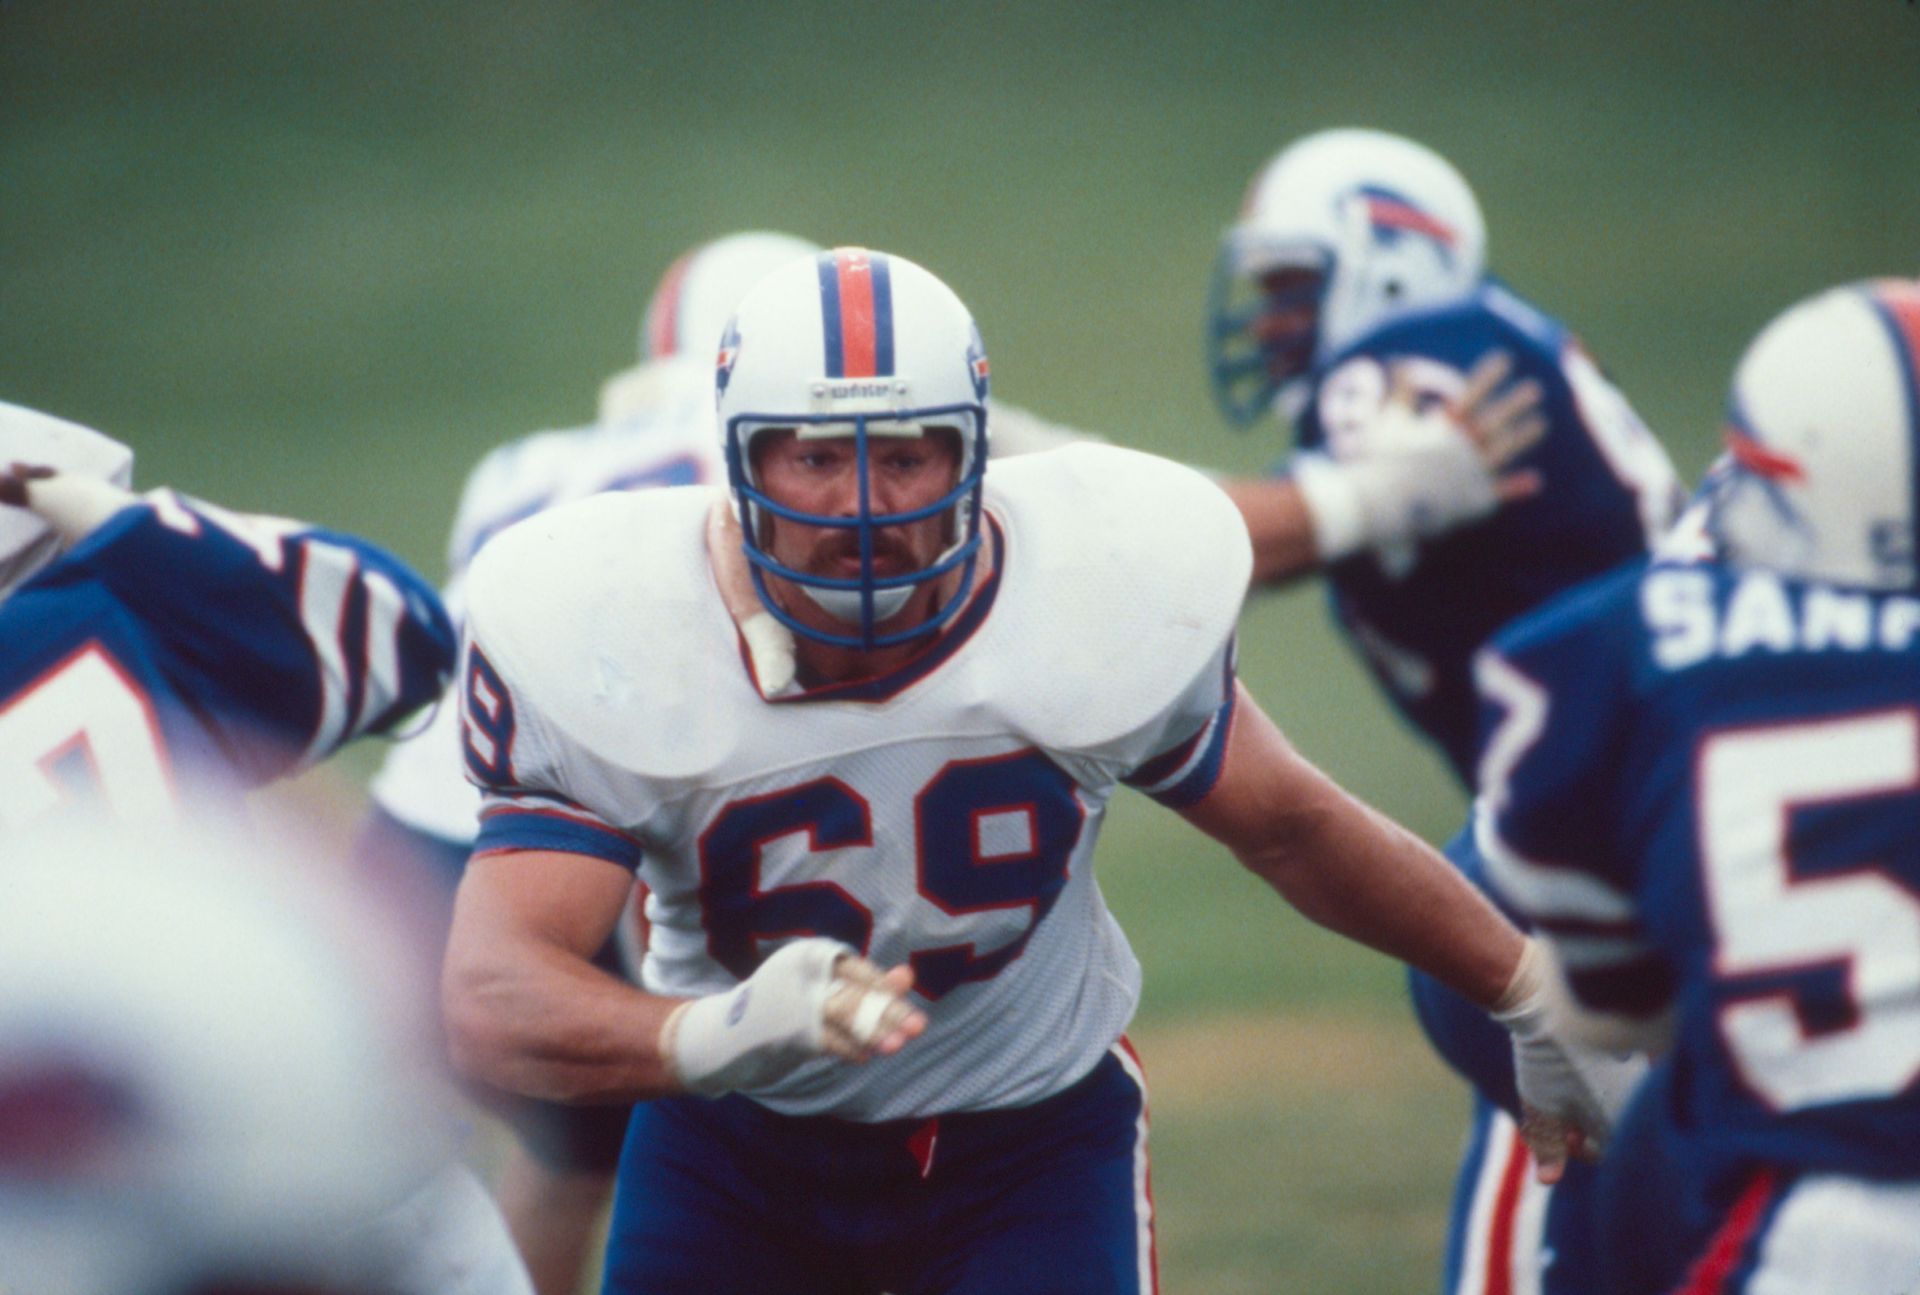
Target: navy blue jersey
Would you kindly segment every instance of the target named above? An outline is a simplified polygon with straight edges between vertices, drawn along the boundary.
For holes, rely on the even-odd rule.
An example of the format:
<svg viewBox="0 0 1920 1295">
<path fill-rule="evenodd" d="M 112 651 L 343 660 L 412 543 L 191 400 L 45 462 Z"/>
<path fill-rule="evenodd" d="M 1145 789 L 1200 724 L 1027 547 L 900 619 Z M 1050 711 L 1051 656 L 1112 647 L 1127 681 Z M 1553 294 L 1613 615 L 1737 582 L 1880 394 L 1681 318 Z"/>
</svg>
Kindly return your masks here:
<svg viewBox="0 0 1920 1295">
<path fill-rule="evenodd" d="M 1673 1012 L 1672 1082 L 1665 1092 L 1666 1125 L 1707 1178 L 1733 1178 L 1754 1163 L 1818 1172 L 1911 1177 L 1920 1163 L 1920 598 L 1837 589 L 1714 564 L 1630 568 L 1575 592 L 1502 634 L 1476 668 L 1487 709 L 1478 836 L 1495 884 L 1555 942 L 1576 997 L 1591 1009 L 1643 1023 Z"/>
<path fill-rule="evenodd" d="M 240 516 L 162 490 L 121 511 L 0 603 L 0 831 L 80 803 L 99 802 L 123 814 L 169 817 L 190 790 L 255 786 L 301 769 L 356 735 L 384 730 L 436 696 L 449 673 L 455 644 L 448 619 L 430 587 L 396 559 L 357 538 L 274 519 Z"/>
<path fill-rule="evenodd" d="M 1389 367 L 1407 372 L 1423 400 L 1447 400 L 1460 392 L 1466 371 L 1492 350 L 1512 355 L 1515 379 L 1531 378 L 1542 386 L 1548 433 L 1511 467 L 1539 472 L 1543 491 L 1475 523 L 1412 548 L 1362 552 L 1326 568 L 1330 597 L 1337 620 L 1403 715 L 1442 750 L 1463 783 L 1472 782 L 1475 709 L 1470 670 L 1472 655 L 1499 627 L 1555 594 L 1644 553 L 1677 512 L 1681 497 L 1677 478 L 1663 449 L 1567 330 L 1495 283 L 1456 303 L 1400 316 L 1360 337 L 1319 366 L 1297 433 L 1298 448 L 1342 457 L 1343 442 L 1358 433 L 1386 396 Z"/>
</svg>

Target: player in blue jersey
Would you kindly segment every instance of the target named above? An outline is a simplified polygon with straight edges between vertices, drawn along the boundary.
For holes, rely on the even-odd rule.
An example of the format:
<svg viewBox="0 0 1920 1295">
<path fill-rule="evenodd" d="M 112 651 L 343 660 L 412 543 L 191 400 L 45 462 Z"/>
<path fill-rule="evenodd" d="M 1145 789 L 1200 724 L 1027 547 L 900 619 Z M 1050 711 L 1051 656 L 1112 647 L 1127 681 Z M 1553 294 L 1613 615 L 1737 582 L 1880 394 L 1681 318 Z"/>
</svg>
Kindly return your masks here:
<svg viewBox="0 0 1920 1295">
<path fill-rule="evenodd" d="M 606 1272 L 608 1292 L 1146 1295 L 1157 1289 L 1142 1070 L 1124 1040 L 1141 973 L 1094 880 L 1095 844 L 1109 801 L 1124 782 L 1178 811 L 1316 920 L 1432 970 L 1513 1025 L 1530 1104 L 1598 1130 L 1606 1118 L 1578 1061 L 1540 1033 L 1532 947 L 1427 847 L 1337 789 L 1290 748 L 1233 677 L 1233 636 L 1252 563 L 1245 525 L 1223 493 L 1189 468 L 1112 446 L 1078 445 L 991 464 L 987 357 L 967 309 L 942 282 L 904 258 L 846 247 L 776 269 L 742 300 L 721 346 L 716 386 L 730 485 L 605 494 L 548 510 L 488 543 L 469 571 L 461 747 L 485 798 L 480 835 L 460 887 L 444 982 L 449 1037 L 459 1062 L 490 1083 L 559 1100 L 639 1099 L 621 1161 Z M 588 959 L 620 918 L 636 870 L 650 888 L 651 935 L 638 986 L 597 972 Z M 1567 1130 L 1535 1127 L 1550 1163 L 1567 1154 Z"/>
<path fill-rule="evenodd" d="M 130 493 L 131 453 L 92 430 L 13 405 L 0 404 L 0 842 L 58 819 L 110 816 L 147 832 L 242 817 L 242 793 L 303 770 L 358 735 L 385 732 L 436 697 L 453 664 L 453 628 L 432 589 L 402 563 L 363 539 L 282 519 L 239 514 L 165 490 Z M 498 1215 L 471 1176 L 456 1167 L 440 1171 L 378 1226 L 392 1229 L 396 1290 L 518 1295 L 527 1283 Z"/>
<path fill-rule="evenodd" d="M 1322 572 L 1336 621 L 1397 709 L 1442 754 L 1465 788 L 1472 789 L 1475 706 L 1470 659 L 1497 628 L 1556 593 L 1643 554 L 1676 513 L 1680 487 L 1666 454 L 1570 331 L 1486 274 L 1484 218 L 1469 186 L 1450 164 L 1420 144 L 1378 131 L 1339 129 L 1303 137 L 1275 156 L 1252 181 L 1240 218 L 1225 234 L 1215 275 L 1209 343 L 1216 394 L 1228 419 L 1243 427 L 1272 412 L 1291 426 L 1295 448 L 1274 479 L 1229 484 L 1256 538 L 1256 582 Z M 1513 1083 L 1502 1032 L 1416 972 L 1413 989 L 1423 1022 L 1444 1054 L 1476 1084 L 1474 1128 L 1457 1186 L 1444 1285 L 1448 1294 L 1583 1290 L 1576 1206 L 1546 1205 L 1512 1121 Z M 1450 403 L 1499 383 L 1539 406 L 1534 435 L 1491 445 L 1448 436 L 1406 437 L 1378 413 L 1396 389 L 1419 403 Z M 1465 834 L 1447 852 L 1479 884 L 1481 872 Z M 1576 1198 L 1589 1171 L 1577 1165 L 1563 1197 Z"/>
<path fill-rule="evenodd" d="M 1600 1225 L 1609 1292 L 1794 1292 L 1809 1295 L 1911 1290 L 1920 1274 L 1920 568 L 1915 561 L 1920 472 L 1920 281 L 1887 279 L 1832 289 L 1786 311 L 1755 338 L 1733 376 L 1725 455 L 1703 491 L 1715 559 L 1627 570 L 1558 601 L 1499 635 L 1478 668 L 1488 727 L 1477 828 L 1497 886 L 1538 924 L 1556 950 L 1568 1013 L 1598 1036 L 1664 1050 L 1602 1166 Z"/>
<path fill-rule="evenodd" d="M 115 459 L 98 433 L 15 406 L 0 407 L 0 566 L 7 581 L 0 591 L 0 832 L 84 803 L 100 802 L 120 813 L 163 819 L 178 817 L 183 799 L 212 802 L 299 771 L 362 733 L 383 732 L 434 699 L 451 666 L 454 632 L 435 594 L 406 566 L 362 539 L 280 519 L 242 515 L 163 490 L 137 497 L 124 487 L 132 456 Z"/>
</svg>

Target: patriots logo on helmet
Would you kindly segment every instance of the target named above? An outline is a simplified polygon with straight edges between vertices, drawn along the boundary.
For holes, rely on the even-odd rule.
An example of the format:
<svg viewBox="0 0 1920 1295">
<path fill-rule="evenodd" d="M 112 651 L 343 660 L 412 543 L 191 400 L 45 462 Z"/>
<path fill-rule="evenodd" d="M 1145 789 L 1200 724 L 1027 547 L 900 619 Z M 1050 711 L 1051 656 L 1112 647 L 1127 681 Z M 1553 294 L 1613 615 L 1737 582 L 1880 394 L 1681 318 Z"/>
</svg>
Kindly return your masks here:
<svg viewBox="0 0 1920 1295">
<path fill-rule="evenodd" d="M 740 335 L 736 321 L 729 320 L 722 337 L 716 360 L 716 400 L 726 392 L 739 353 Z"/>
<path fill-rule="evenodd" d="M 1356 193 L 1364 203 L 1368 218 L 1377 238 L 1389 242 L 1409 233 L 1423 236 L 1433 241 L 1450 260 L 1459 239 L 1459 233 L 1451 226 L 1419 207 L 1405 196 L 1383 187 L 1367 185 L 1359 188 Z"/>
<path fill-rule="evenodd" d="M 990 367 L 977 326 L 972 331 L 967 355 L 973 388 L 977 399 L 984 402 L 988 396 Z"/>
</svg>

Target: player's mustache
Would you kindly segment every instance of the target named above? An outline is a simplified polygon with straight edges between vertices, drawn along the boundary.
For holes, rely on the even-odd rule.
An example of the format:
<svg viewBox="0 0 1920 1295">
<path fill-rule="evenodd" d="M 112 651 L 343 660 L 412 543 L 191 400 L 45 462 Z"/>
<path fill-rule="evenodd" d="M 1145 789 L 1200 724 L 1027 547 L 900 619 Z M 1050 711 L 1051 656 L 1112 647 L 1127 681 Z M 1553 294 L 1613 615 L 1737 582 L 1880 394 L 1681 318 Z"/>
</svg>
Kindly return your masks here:
<svg viewBox="0 0 1920 1295">
<path fill-rule="evenodd" d="M 843 559 L 857 560 L 860 555 L 860 545 L 858 537 L 851 534 L 843 537 L 834 537 L 823 540 L 815 551 L 815 561 L 824 564 L 837 562 Z M 913 556 L 909 547 L 902 541 L 882 531 L 874 534 L 872 545 L 873 558 L 876 562 L 884 560 L 910 562 Z"/>
</svg>

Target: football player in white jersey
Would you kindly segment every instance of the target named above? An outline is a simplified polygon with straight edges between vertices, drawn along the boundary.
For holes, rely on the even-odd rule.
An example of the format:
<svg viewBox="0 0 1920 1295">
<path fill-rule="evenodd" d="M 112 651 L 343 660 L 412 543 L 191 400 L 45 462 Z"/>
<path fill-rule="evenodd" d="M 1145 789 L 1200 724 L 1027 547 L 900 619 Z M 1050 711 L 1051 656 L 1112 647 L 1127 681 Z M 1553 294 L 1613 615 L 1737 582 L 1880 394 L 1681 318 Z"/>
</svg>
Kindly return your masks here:
<svg viewBox="0 0 1920 1295">
<path fill-rule="evenodd" d="M 1122 1036 L 1137 999 L 1139 968 L 1093 881 L 1091 852 L 1109 798 L 1123 781 L 1175 808 L 1316 920 L 1429 970 L 1512 1025 L 1543 1161 L 1553 1164 L 1607 1121 L 1594 1075 L 1546 1033 L 1538 952 L 1427 846 L 1343 793 L 1294 752 L 1233 678 L 1232 635 L 1252 563 L 1242 519 L 1217 486 L 1169 461 L 1096 444 L 1007 460 L 987 474 L 987 359 L 966 308 L 942 282 L 905 259 L 847 247 L 777 269 L 747 295 L 724 334 L 716 381 L 731 486 L 605 495 L 544 512 L 493 540 L 468 573 L 462 752 L 486 798 L 479 839 L 459 890 L 442 993 L 455 1061 L 485 1082 L 559 1101 L 638 1100 L 621 1163 L 605 1279 L 609 1292 L 1140 1292 L 1157 1290 L 1141 1072 Z M 618 922 L 636 871 L 649 888 L 650 939 L 639 988 L 594 969 L 589 959 Z"/>
<path fill-rule="evenodd" d="M 726 467 L 714 421 L 712 360 L 725 324 L 744 293 L 770 269 L 819 252 L 819 246 L 789 233 L 743 230 L 697 245 L 675 260 L 650 296 L 639 329 L 640 362 L 604 382 L 594 424 L 536 433 L 498 447 L 479 461 L 466 483 L 450 535 L 445 600 L 456 620 L 462 616 L 466 570 L 482 546 L 506 527 L 558 504 L 596 494 L 725 481 Z M 496 1193 L 541 1295 L 569 1295 L 577 1288 L 600 1215 L 610 1197 L 629 1104 L 566 1106 L 544 1103 L 498 1103 L 518 1136 L 496 1175 Z M 441 706 L 425 730 L 392 749 L 372 785 L 373 808 L 359 839 L 368 866 L 387 873 L 401 867 L 442 882 L 447 904 L 479 829 L 480 795 L 462 772 L 458 705 Z M 1075 435 L 1021 410 L 996 405 L 996 455 L 1048 448 Z M 643 942 L 644 921 L 624 924 L 619 934 L 630 946 Z M 600 964 L 615 971 L 623 960 L 610 943 Z"/>
</svg>

